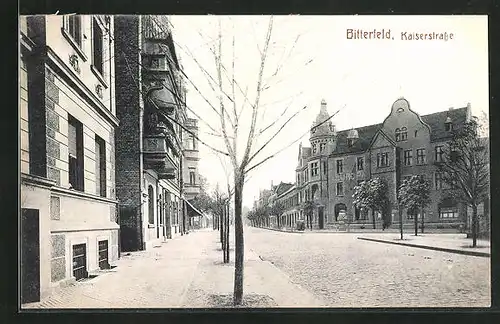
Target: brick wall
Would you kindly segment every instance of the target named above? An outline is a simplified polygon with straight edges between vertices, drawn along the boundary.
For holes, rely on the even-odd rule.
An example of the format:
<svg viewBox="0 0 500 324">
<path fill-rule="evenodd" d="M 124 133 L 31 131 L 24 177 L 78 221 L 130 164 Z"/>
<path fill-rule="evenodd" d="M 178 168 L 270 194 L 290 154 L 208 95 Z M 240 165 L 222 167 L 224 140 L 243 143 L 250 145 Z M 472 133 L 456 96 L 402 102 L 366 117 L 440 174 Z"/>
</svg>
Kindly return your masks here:
<svg viewBox="0 0 500 324">
<path fill-rule="evenodd" d="M 116 195 L 121 204 L 119 214 L 124 250 L 138 248 L 138 239 L 141 235 L 141 228 L 139 220 L 141 199 L 142 165 L 140 150 L 142 132 L 140 118 L 141 100 L 137 83 L 140 77 L 139 52 L 137 48 L 139 43 L 139 16 L 116 16 L 115 21 L 115 68 L 116 104 L 117 116 L 120 121 L 120 125 L 115 132 L 116 168 Z"/>
</svg>

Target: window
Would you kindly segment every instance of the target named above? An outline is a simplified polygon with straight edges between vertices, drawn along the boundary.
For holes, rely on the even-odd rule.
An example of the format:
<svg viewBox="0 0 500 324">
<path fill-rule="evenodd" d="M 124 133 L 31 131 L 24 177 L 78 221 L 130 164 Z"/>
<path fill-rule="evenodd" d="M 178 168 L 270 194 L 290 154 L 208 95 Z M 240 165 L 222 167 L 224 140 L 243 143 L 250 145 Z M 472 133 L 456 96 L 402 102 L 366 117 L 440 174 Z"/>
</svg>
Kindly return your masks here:
<svg viewBox="0 0 500 324">
<path fill-rule="evenodd" d="M 104 43 L 103 34 L 101 27 L 97 21 L 97 19 L 93 19 L 93 65 L 96 70 L 102 75 L 104 74 L 104 64 L 103 43 Z"/>
<path fill-rule="evenodd" d="M 418 132 L 416 129 L 414 132 L 414 137 L 416 138 L 418 136 Z"/>
<path fill-rule="evenodd" d="M 327 173 L 327 161 L 323 161 L 323 174 L 326 175 Z"/>
<path fill-rule="evenodd" d="M 436 172 L 434 176 L 435 184 L 435 189 L 438 190 L 443 189 L 443 177 L 442 173 L 438 172 Z"/>
<path fill-rule="evenodd" d="M 77 15 L 73 15 L 65 17 L 64 22 L 64 29 L 66 32 L 71 38 L 76 45 L 81 48 L 82 46 L 82 25 L 81 16 Z"/>
<path fill-rule="evenodd" d="M 196 138 L 193 136 L 191 136 L 192 142 L 192 149 L 195 150 L 197 149 L 196 142 Z"/>
<path fill-rule="evenodd" d="M 458 218 L 458 212 L 457 208 L 441 208 L 439 213 L 439 217 L 442 218 L 448 219 L 453 218 Z"/>
<path fill-rule="evenodd" d="M 71 187 L 76 190 L 83 191 L 84 189 L 84 168 L 83 145 L 83 125 L 77 120 L 73 116 L 68 116 L 68 146 L 69 178 L 69 182 Z"/>
<path fill-rule="evenodd" d="M 95 156 L 96 168 L 95 172 L 96 178 L 96 194 L 106 198 L 106 158 L 105 141 L 96 135 L 95 138 Z"/>
<path fill-rule="evenodd" d="M 414 219 L 414 217 L 413 213 L 407 211 L 407 219 Z"/>
<path fill-rule="evenodd" d="M 412 150 L 405 150 L 404 153 L 404 165 L 407 166 L 411 166 L 412 164 Z"/>
<path fill-rule="evenodd" d="M 401 141 L 406 141 L 407 139 L 407 129 L 406 127 L 402 127 L 401 130 Z"/>
<path fill-rule="evenodd" d="M 189 168 L 190 184 L 192 185 L 196 184 L 196 176 L 195 169 L 191 168 Z"/>
<path fill-rule="evenodd" d="M 443 162 L 443 146 L 436 146 L 435 149 L 435 161 L 438 162 Z"/>
<path fill-rule="evenodd" d="M 396 128 L 395 133 L 395 138 L 396 142 L 402 141 L 406 141 L 407 139 L 407 128 L 405 127 L 401 127 L 403 128 Z"/>
<path fill-rule="evenodd" d="M 426 158 L 425 149 L 417 149 L 417 164 L 425 164 L 426 162 Z"/>
<path fill-rule="evenodd" d="M 312 150 L 314 155 L 315 153 L 316 155 L 317 149 L 316 144 L 311 145 L 313 146 Z"/>
<path fill-rule="evenodd" d="M 315 162 L 311 163 L 311 176 L 317 176 L 318 174 L 318 162 Z"/>
<path fill-rule="evenodd" d="M 451 131 L 453 127 L 452 128 L 452 123 L 450 122 L 446 122 L 445 125 L 445 130 L 447 131 Z"/>
<path fill-rule="evenodd" d="M 339 174 L 343 173 L 343 160 L 336 160 L 336 168 L 337 174 Z"/>
<path fill-rule="evenodd" d="M 320 152 L 323 152 L 325 149 L 326 143 L 320 143 Z"/>
<path fill-rule="evenodd" d="M 154 199 L 155 199 L 154 195 L 154 191 L 152 186 L 150 184 L 148 187 L 148 220 L 149 224 L 154 224 Z"/>
<path fill-rule="evenodd" d="M 150 69 L 155 69 L 166 70 L 167 68 L 167 62 L 165 57 L 163 56 L 151 56 L 147 61 Z"/>
<path fill-rule="evenodd" d="M 100 269 L 109 269 L 110 267 L 108 260 L 108 240 L 104 240 L 102 241 L 98 241 L 98 264 Z"/>
<path fill-rule="evenodd" d="M 386 167 L 389 165 L 389 161 L 388 154 L 387 152 L 383 153 L 378 153 L 377 156 L 377 167 Z"/>
<path fill-rule="evenodd" d="M 362 157 L 358 157 L 357 160 L 357 170 L 363 170 L 364 168 L 364 158 Z"/>
<path fill-rule="evenodd" d="M 336 194 L 337 196 L 341 196 L 344 195 L 343 187 L 343 183 L 342 182 L 338 182 L 336 185 Z"/>
</svg>

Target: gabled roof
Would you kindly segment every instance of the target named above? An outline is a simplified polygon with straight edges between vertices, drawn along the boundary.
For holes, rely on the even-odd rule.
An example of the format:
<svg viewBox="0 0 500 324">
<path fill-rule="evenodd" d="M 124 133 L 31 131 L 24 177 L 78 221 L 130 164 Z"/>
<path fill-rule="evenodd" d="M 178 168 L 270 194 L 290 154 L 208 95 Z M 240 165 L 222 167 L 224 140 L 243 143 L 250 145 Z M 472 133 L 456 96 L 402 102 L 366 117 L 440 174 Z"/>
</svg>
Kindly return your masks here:
<svg viewBox="0 0 500 324">
<path fill-rule="evenodd" d="M 276 194 L 279 196 L 283 193 L 289 190 L 293 185 L 292 183 L 288 183 L 282 182 L 277 186 L 276 190 Z"/>
<path fill-rule="evenodd" d="M 445 121 L 449 116 L 452 122 L 453 129 L 457 129 L 466 122 L 467 116 L 467 107 L 462 107 L 464 108 L 459 108 L 440 112 L 427 115 L 421 116 L 422 120 L 430 126 L 431 130 L 431 141 L 435 141 L 443 139 L 446 139 L 450 137 L 450 133 L 445 130 Z"/>
<path fill-rule="evenodd" d="M 431 141 L 436 141 L 449 138 L 450 133 L 445 130 L 445 121 L 449 116 L 452 121 L 453 129 L 457 129 L 467 121 L 467 107 L 464 107 L 430 114 L 421 116 L 422 121 L 429 125 L 431 130 Z M 358 128 L 355 129 L 358 131 L 359 137 L 352 146 L 349 147 L 347 137 L 350 129 L 337 132 L 336 141 L 336 147 L 333 154 L 358 153 L 366 151 L 370 146 L 374 138 L 378 131 L 382 126 L 382 123 Z"/>
<path fill-rule="evenodd" d="M 382 125 L 383 124 L 376 124 L 359 128 L 355 129 L 358 131 L 359 139 L 355 141 L 353 145 L 349 147 L 347 137 L 350 130 L 345 130 L 337 132 L 336 141 L 336 148 L 333 153 L 336 154 L 352 153 L 365 151 L 369 148 L 374 137 L 377 132 Z"/>
</svg>

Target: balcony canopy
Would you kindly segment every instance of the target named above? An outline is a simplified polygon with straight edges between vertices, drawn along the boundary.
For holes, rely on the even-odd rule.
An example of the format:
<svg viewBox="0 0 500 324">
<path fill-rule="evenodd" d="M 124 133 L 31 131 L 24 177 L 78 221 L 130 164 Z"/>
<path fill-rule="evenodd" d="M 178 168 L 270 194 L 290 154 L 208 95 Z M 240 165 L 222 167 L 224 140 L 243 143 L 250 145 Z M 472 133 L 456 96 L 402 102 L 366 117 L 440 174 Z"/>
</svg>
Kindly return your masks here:
<svg viewBox="0 0 500 324">
<path fill-rule="evenodd" d="M 201 212 L 197 209 L 187 200 L 183 198 L 184 201 L 186 202 L 188 214 L 189 217 L 203 216 L 203 213 Z"/>
</svg>

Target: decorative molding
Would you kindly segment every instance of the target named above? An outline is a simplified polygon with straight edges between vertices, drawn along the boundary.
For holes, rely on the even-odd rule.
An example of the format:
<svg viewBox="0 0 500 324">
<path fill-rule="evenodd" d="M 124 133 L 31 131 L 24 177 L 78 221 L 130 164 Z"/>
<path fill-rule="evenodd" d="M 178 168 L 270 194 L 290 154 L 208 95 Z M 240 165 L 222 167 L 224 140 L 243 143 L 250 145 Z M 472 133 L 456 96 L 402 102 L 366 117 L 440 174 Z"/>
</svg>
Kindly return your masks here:
<svg viewBox="0 0 500 324">
<path fill-rule="evenodd" d="M 118 126 L 119 122 L 118 118 L 114 115 L 110 111 L 89 88 L 76 73 L 72 71 L 54 51 L 53 49 L 48 46 L 46 48 L 47 62 L 49 66 L 55 70 L 54 72 L 70 85 L 85 101 L 89 103 L 91 107 L 113 125 Z"/>
<path fill-rule="evenodd" d="M 81 70 L 79 66 L 79 60 L 77 55 L 75 54 L 73 54 L 69 56 L 69 62 L 73 69 L 79 74 L 81 73 Z"/>
<path fill-rule="evenodd" d="M 103 99 L 103 86 L 101 84 L 97 84 L 95 87 L 96 94 L 97 94 L 99 98 Z"/>
</svg>

